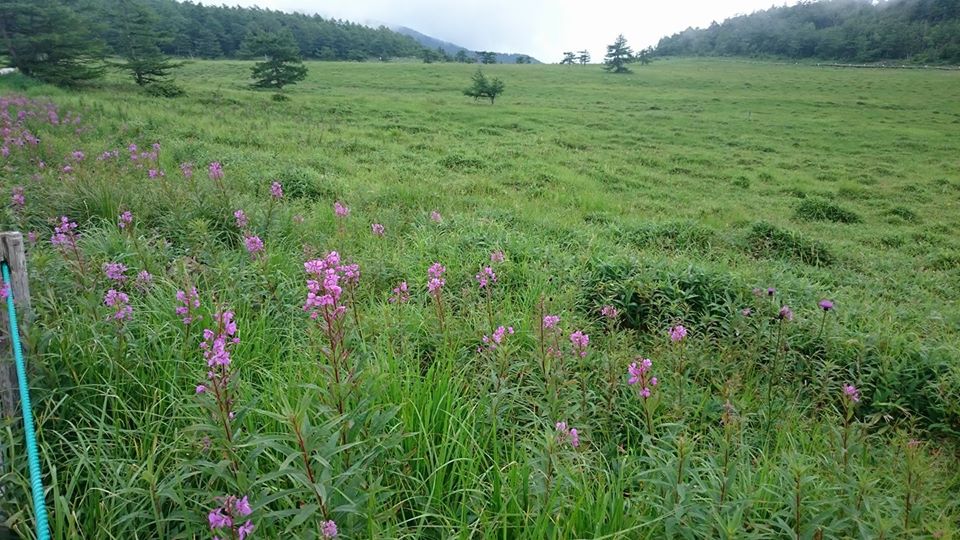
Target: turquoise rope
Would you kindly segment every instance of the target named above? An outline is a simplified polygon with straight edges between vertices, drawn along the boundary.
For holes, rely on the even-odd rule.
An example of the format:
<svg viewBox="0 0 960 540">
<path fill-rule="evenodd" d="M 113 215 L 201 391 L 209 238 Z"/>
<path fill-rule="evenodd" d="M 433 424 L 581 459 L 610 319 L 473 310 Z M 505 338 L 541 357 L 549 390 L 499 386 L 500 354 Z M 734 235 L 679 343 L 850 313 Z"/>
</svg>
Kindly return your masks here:
<svg viewBox="0 0 960 540">
<path fill-rule="evenodd" d="M 11 338 L 19 386 L 26 443 L 34 511 L 36 522 L 36 534 L 38 540 L 49 540 L 50 536 L 48 520 L 41 475 L 39 454 L 35 436 L 35 430 L 24 361 L 8 265 L 3 261 L 2 266 L 2 272 L 4 284 L 8 291 L 7 302 Z"/>
</svg>

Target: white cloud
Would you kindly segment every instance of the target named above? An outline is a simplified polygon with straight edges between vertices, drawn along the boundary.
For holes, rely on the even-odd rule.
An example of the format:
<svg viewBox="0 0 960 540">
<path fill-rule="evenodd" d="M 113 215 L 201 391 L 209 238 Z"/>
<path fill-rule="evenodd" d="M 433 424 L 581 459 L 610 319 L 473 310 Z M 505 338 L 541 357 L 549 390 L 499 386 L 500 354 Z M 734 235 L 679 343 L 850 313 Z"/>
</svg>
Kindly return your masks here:
<svg viewBox="0 0 960 540">
<path fill-rule="evenodd" d="M 655 1 L 595 0 L 588 2 L 569 0 L 465 0 L 326 0 L 321 3 L 305 0 L 232 0 L 230 4 L 312 13 L 368 24 L 384 24 L 390 26 L 407 26 L 428 35 L 473 49 L 528 53 L 545 62 L 557 62 L 564 51 L 588 48 L 596 62 L 604 55 L 605 47 L 620 33 L 624 33 L 634 50 L 655 44 L 662 37 L 692 26 L 705 26 L 728 17 L 771 7 L 771 0 L 677 0 Z"/>
</svg>

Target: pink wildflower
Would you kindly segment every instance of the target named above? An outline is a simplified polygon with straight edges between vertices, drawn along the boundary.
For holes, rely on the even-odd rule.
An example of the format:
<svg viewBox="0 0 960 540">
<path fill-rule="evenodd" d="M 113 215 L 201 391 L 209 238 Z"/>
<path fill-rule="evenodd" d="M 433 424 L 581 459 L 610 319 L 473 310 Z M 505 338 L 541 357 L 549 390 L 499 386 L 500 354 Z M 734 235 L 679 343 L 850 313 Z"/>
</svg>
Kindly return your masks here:
<svg viewBox="0 0 960 540">
<path fill-rule="evenodd" d="M 655 377 L 649 377 L 648 374 L 652 366 L 652 361 L 647 358 L 638 357 L 636 361 L 632 362 L 628 368 L 629 377 L 628 382 L 629 385 L 638 385 L 638 392 L 639 396 L 645 399 L 649 398 L 651 394 L 651 387 L 656 386 L 659 380 Z"/>
<path fill-rule="evenodd" d="M 209 163 L 208 170 L 208 175 L 211 180 L 218 180 L 222 179 L 224 175 L 221 163 L 217 161 Z"/>
<path fill-rule="evenodd" d="M 239 229 L 245 229 L 248 224 L 248 219 L 246 215 L 242 209 L 239 209 L 234 212 L 234 214 L 236 225 Z"/>
<path fill-rule="evenodd" d="M 200 309 L 200 300 L 197 289 L 195 287 L 191 289 L 189 294 L 182 290 L 178 290 L 176 294 L 176 299 L 181 304 L 175 308 L 175 313 L 182 318 L 183 324 L 188 325 L 194 321 L 203 318 L 200 316 L 194 315 L 194 311 Z"/>
<path fill-rule="evenodd" d="M 683 325 L 678 325 L 670 329 L 669 333 L 671 341 L 676 342 L 674 343 L 684 340 L 687 334 L 687 330 Z"/>
<path fill-rule="evenodd" d="M 373 223 L 371 226 L 372 233 L 376 236 L 383 237 L 385 233 L 385 229 L 383 225 L 378 223 Z"/>
<path fill-rule="evenodd" d="M 184 162 L 179 165 L 181 173 L 185 179 L 191 179 L 193 175 L 193 163 L 188 162 Z"/>
<path fill-rule="evenodd" d="M 619 315 L 619 311 L 612 305 L 604 305 L 601 309 L 601 315 L 608 319 L 612 321 L 616 319 Z"/>
<path fill-rule="evenodd" d="M 124 282 L 127 278 L 125 275 L 127 268 L 125 264 L 109 262 L 111 263 L 105 263 L 102 268 L 104 273 L 108 279 L 118 282 Z"/>
<path fill-rule="evenodd" d="M 576 449 L 580 444 L 579 434 L 576 428 L 568 428 L 566 422 L 557 422 L 555 426 L 558 432 L 558 439 L 560 440 L 569 442 L 572 447 Z"/>
<path fill-rule="evenodd" d="M 483 289 L 488 286 L 488 285 L 497 281 L 496 275 L 491 267 L 488 266 L 483 268 L 481 272 L 476 275 L 476 279 L 479 284 L 479 288 Z"/>
<path fill-rule="evenodd" d="M 339 201 L 334 202 L 334 208 L 335 216 L 339 218 L 344 218 L 348 216 L 350 212 L 349 208 L 347 207 Z"/>
<path fill-rule="evenodd" d="M 428 291 L 435 295 L 439 295 L 446 281 L 442 277 L 446 270 L 447 269 L 438 262 L 435 262 L 428 270 L 428 274 L 429 278 L 428 283 Z"/>
<path fill-rule="evenodd" d="M 283 191 L 282 186 L 279 182 L 275 181 L 271 183 L 271 196 L 275 199 L 280 200 L 283 196 Z"/>
<path fill-rule="evenodd" d="M 408 290 L 408 285 L 406 281 L 402 281 L 398 286 L 393 289 L 393 293 L 389 299 L 389 303 L 405 303 L 409 301 L 410 297 Z"/>
<path fill-rule="evenodd" d="M 848 384 L 843 387 L 844 394 L 852 403 L 857 403 L 860 401 L 860 397 L 859 390 L 853 385 Z"/>
<path fill-rule="evenodd" d="M 104 298 L 104 304 L 108 307 L 114 308 L 114 312 L 111 318 L 119 323 L 131 319 L 133 310 L 129 303 L 129 297 L 125 293 L 110 289 L 106 294 Z"/>
<path fill-rule="evenodd" d="M 118 217 L 118 225 L 120 229 L 125 229 L 132 224 L 133 220 L 133 214 L 129 211 L 125 211 Z"/>
<path fill-rule="evenodd" d="M 560 322 L 560 317 L 556 315 L 547 315 L 543 317 L 543 328 L 546 329 L 553 328 Z"/>
<path fill-rule="evenodd" d="M 328 520 L 323 523 L 321 532 L 323 540 L 330 540 L 337 537 L 338 531 L 336 523 L 332 520 Z"/>
<path fill-rule="evenodd" d="M 433 210 L 430 215 L 430 219 L 434 222 L 436 223 L 440 223 L 442 222 L 442 218 L 441 214 L 437 211 Z"/>
<path fill-rule="evenodd" d="M 502 263 L 505 259 L 504 252 L 500 250 L 497 250 L 490 253 L 490 259 L 491 263 Z"/>
<path fill-rule="evenodd" d="M 25 202 L 24 187 L 20 186 L 15 186 L 12 191 L 11 202 L 13 206 L 16 210 L 20 210 L 25 206 Z"/>
<path fill-rule="evenodd" d="M 245 236 L 244 240 L 246 249 L 251 256 L 255 258 L 264 251 L 264 242 L 258 237 L 260 236 Z"/>
<path fill-rule="evenodd" d="M 589 335 L 585 334 L 581 331 L 577 330 L 570 335 L 570 340 L 573 345 L 576 354 L 582 358 L 587 356 L 587 348 L 589 344 Z"/>
</svg>

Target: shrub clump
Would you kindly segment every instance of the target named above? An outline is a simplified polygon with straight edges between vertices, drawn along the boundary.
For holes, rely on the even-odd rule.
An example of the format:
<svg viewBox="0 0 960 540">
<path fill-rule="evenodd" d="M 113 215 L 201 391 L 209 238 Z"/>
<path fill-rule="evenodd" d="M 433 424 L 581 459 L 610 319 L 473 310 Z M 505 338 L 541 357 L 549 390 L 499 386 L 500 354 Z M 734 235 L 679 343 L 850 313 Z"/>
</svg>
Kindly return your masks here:
<svg viewBox="0 0 960 540">
<path fill-rule="evenodd" d="M 861 217 L 856 213 L 823 199 L 804 199 L 796 206 L 794 217 L 801 220 L 808 221 L 830 221 L 840 223 L 858 223 L 862 222 Z"/>
<path fill-rule="evenodd" d="M 797 232 L 783 229 L 766 222 L 757 222 L 751 228 L 747 236 L 748 249 L 751 254 L 757 257 L 772 257 L 793 260 L 816 266 L 830 266 L 836 262 L 836 258 L 822 242 L 808 239 Z"/>
</svg>

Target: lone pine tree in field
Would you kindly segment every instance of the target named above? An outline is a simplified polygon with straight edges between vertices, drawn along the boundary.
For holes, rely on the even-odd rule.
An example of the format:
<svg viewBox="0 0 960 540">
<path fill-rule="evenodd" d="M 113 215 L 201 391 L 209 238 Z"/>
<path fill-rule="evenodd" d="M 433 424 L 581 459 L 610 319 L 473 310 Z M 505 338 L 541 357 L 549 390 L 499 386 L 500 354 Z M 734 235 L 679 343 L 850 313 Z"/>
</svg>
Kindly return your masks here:
<svg viewBox="0 0 960 540">
<path fill-rule="evenodd" d="M 131 72 L 137 85 L 144 86 L 152 83 L 165 82 L 171 70 L 181 66 L 183 62 L 173 62 L 159 48 L 169 42 L 169 38 L 158 34 L 157 29 L 158 17 L 145 6 L 134 0 L 122 0 L 117 3 L 116 23 L 111 30 L 117 34 L 117 51 L 124 61 L 115 64 L 121 69 Z"/>
<path fill-rule="evenodd" d="M 572 52 L 564 52 L 563 54 L 564 56 L 560 63 L 562 65 L 572 65 L 576 59 L 576 55 Z"/>
<path fill-rule="evenodd" d="M 464 90 L 464 94 L 478 100 L 481 98 L 488 98 L 493 105 L 497 96 L 503 93 L 505 85 L 499 78 L 488 79 L 479 68 L 472 78 L 473 82 L 471 86 Z"/>
<path fill-rule="evenodd" d="M 285 86 L 301 81 L 306 77 L 307 69 L 303 64 L 300 56 L 300 52 L 290 31 L 279 33 L 268 33 L 262 32 L 249 35 L 243 45 L 244 50 L 248 56 L 264 58 L 251 68 L 254 81 L 251 86 L 258 88 L 273 88 L 279 91 Z"/>
<path fill-rule="evenodd" d="M 5 54 L 13 65 L 26 75 L 57 85 L 72 86 L 84 81 L 100 77 L 104 72 L 99 62 L 102 57 L 102 43 L 90 33 L 90 26 L 68 7 L 55 0 L 38 0 L 22 1 L 0 0 L 0 54 Z"/>
<path fill-rule="evenodd" d="M 589 64 L 590 60 L 591 60 L 591 56 L 588 50 L 582 50 L 578 52 L 578 56 L 577 58 L 580 64 L 583 65 Z"/>
<path fill-rule="evenodd" d="M 604 69 L 610 72 L 617 73 L 629 73 L 630 71 L 627 66 L 633 59 L 633 54 L 624 36 L 620 34 L 612 45 L 607 45 L 607 52 L 604 62 Z"/>
</svg>

